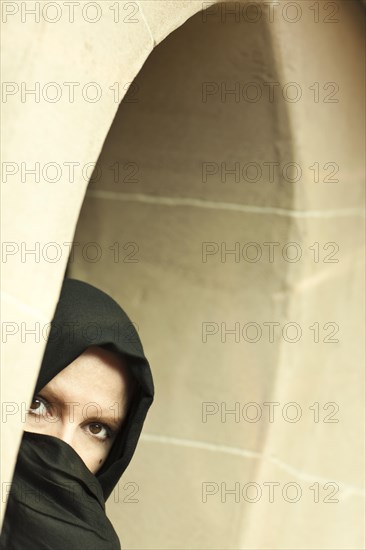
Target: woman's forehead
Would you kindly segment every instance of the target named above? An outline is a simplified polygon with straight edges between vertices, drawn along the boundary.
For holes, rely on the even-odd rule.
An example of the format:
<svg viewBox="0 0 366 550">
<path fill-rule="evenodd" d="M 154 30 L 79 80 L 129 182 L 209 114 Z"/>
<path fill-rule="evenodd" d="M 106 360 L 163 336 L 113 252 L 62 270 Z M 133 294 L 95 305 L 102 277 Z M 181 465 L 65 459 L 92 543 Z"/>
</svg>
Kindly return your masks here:
<svg viewBox="0 0 366 550">
<path fill-rule="evenodd" d="M 57 394 L 59 398 L 70 398 L 73 396 L 79 400 L 96 400 L 107 403 L 111 401 L 124 401 L 125 396 L 129 379 L 128 367 L 122 357 L 111 351 L 97 346 L 92 346 L 87 349 L 66 367 L 55 376 L 45 387 L 47 390 Z"/>
</svg>

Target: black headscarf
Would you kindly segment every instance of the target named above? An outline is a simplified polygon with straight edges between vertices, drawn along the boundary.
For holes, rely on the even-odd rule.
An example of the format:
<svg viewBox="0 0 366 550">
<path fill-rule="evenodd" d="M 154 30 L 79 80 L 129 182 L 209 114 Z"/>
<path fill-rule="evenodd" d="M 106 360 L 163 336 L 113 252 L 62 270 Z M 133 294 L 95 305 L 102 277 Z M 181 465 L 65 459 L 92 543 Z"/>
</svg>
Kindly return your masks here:
<svg viewBox="0 0 366 550">
<path fill-rule="evenodd" d="M 62 440 L 48 435 L 24 432 L 19 452 L 7 507 L 0 543 L 1 550 L 118 550 L 120 546 L 117 535 L 105 514 L 105 503 L 133 456 L 147 412 L 153 400 L 154 388 L 150 367 L 135 327 L 120 306 L 107 294 L 85 282 L 65 278 L 55 313 L 35 390 L 35 395 L 52 379 L 90 346 L 105 347 L 123 357 L 135 382 L 133 397 L 121 430 L 115 440 L 106 460 L 101 468 L 95 475 L 91 473 L 74 449 Z"/>
</svg>

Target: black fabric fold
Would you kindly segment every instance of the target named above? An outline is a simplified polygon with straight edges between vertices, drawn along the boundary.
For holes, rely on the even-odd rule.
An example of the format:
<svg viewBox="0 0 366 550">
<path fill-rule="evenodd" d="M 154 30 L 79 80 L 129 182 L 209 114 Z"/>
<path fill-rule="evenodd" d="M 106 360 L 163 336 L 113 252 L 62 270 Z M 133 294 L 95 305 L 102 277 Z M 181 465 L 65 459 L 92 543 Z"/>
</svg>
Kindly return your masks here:
<svg viewBox="0 0 366 550">
<path fill-rule="evenodd" d="M 104 498 L 101 486 L 93 474 L 89 471 L 80 458 L 68 444 L 57 438 L 47 435 L 24 432 L 8 503 L 0 546 L 1 550 L 85 550 L 117 550 L 121 548 L 117 535 L 104 510 Z"/>
</svg>

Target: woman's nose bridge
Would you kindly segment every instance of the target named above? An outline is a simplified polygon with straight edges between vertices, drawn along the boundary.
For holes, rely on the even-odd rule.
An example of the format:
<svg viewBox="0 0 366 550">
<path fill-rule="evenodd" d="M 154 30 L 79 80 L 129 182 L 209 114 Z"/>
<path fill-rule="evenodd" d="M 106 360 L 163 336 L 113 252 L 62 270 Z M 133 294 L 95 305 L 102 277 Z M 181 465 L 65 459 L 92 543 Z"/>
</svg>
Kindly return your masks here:
<svg viewBox="0 0 366 550">
<path fill-rule="evenodd" d="M 72 446 L 75 436 L 77 423 L 76 422 L 75 415 L 70 414 L 69 410 L 66 408 L 60 411 L 55 422 L 53 430 L 55 436 Z"/>
<path fill-rule="evenodd" d="M 74 437 L 75 428 L 74 424 L 69 421 L 69 419 L 64 419 L 63 421 L 59 422 L 58 431 L 58 437 L 65 442 L 72 446 L 73 441 Z"/>
</svg>

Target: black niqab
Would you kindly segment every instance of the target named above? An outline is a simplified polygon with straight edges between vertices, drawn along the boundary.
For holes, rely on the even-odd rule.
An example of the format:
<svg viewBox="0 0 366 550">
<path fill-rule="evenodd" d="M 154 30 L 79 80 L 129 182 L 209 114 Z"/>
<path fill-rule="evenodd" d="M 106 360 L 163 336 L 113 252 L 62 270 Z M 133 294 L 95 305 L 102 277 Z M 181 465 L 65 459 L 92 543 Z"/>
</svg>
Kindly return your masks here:
<svg viewBox="0 0 366 550">
<path fill-rule="evenodd" d="M 109 295 L 84 282 L 72 279 L 65 279 L 60 294 L 35 390 L 35 395 L 52 379 L 90 346 L 101 346 L 111 350 L 123 357 L 135 382 L 135 389 L 126 418 L 101 469 L 94 476 L 73 448 L 58 438 L 48 435 L 24 432 L 19 452 L 5 516 L 0 545 L 5 550 L 116 550 L 120 548 L 118 538 L 105 513 L 105 503 L 132 458 L 149 408 L 153 400 L 154 388 L 150 367 L 135 327 L 123 310 Z"/>
</svg>

